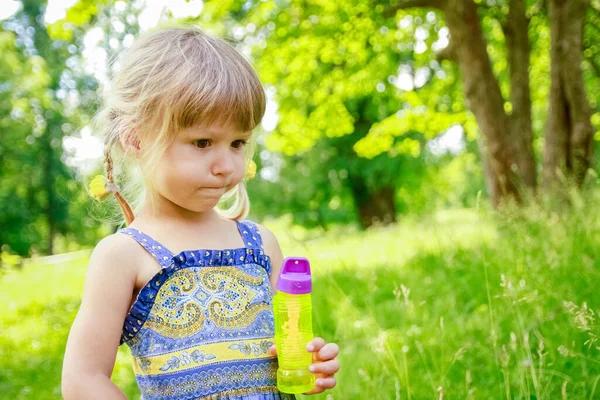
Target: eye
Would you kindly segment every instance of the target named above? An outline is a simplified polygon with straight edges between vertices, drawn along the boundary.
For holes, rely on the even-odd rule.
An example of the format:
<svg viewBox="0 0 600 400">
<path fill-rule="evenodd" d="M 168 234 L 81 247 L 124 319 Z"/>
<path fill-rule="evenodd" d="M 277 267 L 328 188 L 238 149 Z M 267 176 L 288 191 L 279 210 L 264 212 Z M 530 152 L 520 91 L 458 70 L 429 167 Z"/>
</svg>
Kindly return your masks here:
<svg viewBox="0 0 600 400">
<path fill-rule="evenodd" d="M 193 143 L 196 147 L 201 148 L 207 148 L 210 144 L 210 140 L 206 139 L 197 139 L 199 140 L 194 140 Z"/>
<path fill-rule="evenodd" d="M 242 147 L 246 145 L 247 143 L 247 141 L 245 140 L 237 140 L 233 142 L 232 143 L 232 147 L 237 149 Z"/>
</svg>

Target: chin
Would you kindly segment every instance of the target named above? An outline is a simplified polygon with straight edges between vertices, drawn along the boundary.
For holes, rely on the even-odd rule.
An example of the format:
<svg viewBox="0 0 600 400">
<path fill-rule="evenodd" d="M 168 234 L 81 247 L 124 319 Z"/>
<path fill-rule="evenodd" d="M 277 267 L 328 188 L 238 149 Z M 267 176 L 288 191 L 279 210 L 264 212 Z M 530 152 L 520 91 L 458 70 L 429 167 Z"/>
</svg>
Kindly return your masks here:
<svg viewBox="0 0 600 400">
<path fill-rule="evenodd" d="M 175 201 L 171 200 L 172 204 L 173 203 L 182 209 L 194 213 L 202 213 L 210 210 L 215 207 L 218 203 L 218 199 L 212 200 L 214 199 L 200 199 L 202 200 L 194 199 L 187 199 L 187 201 Z"/>
<path fill-rule="evenodd" d="M 206 200 L 199 204 L 195 204 L 193 208 L 190 209 L 193 211 L 199 213 L 205 212 L 209 211 L 213 209 L 219 204 L 220 198 L 213 201 L 214 200 Z"/>
</svg>

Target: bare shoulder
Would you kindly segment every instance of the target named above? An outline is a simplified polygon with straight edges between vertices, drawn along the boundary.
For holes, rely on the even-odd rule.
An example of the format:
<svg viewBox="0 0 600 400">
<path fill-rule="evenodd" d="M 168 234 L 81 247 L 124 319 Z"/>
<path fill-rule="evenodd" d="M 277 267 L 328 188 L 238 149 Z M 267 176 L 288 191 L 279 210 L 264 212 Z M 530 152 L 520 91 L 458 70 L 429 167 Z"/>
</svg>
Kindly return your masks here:
<svg viewBox="0 0 600 400">
<path fill-rule="evenodd" d="M 268 255 L 270 255 L 268 250 L 281 251 L 279 243 L 275 235 L 267 228 L 261 224 L 255 223 L 258 229 L 263 241 L 263 245 Z"/>
<path fill-rule="evenodd" d="M 85 312 L 91 309 L 95 312 L 110 313 L 117 310 L 120 315 L 126 312 L 130 302 L 140 268 L 139 256 L 140 252 L 139 246 L 135 241 L 123 234 L 116 233 L 106 237 L 99 242 L 93 251 L 89 261 L 82 297 L 82 306 L 79 312 Z M 113 309 L 104 307 L 107 303 L 112 303 Z"/>
<path fill-rule="evenodd" d="M 109 291 L 121 286 L 121 290 L 130 290 L 129 286 L 133 284 L 132 291 L 141 268 L 140 255 L 144 255 L 145 251 L 139 244 L 124 234 L 115 233 L 104 238 L 97 244 L 92 253 L 89 261 L 82 302 L 85 301 L 89 294 L 96 292 L 93 287 L 103 286 L 111 281 L 115 283 L 103 289 Z M 131 297 L 127 301 L 131 301 Z"/>
<path fill-rule="evenodd" d="M 263 246 L 266 254 L 270 257 L 271 261 L 271 274 L 270 279 L 272 287 L 275 290 L 277 280 L 283 263 L 284 257 L 282 252 L 278 241 L 275 235 L 267 228 L 260 224 L 256 224 L 263 241 Z"/>
<path fill-rule="evenodd" d="M 126 235 L 118 233 L 115 233 L 104 238 L 97 244 L 92 253 L 90 261 L 90 267 L 93 267 L 92 261 L 116 261 L 116 263 L 111 263 L 103 266 L 109 268 L 115 268 L 116 264 L 125 263 L 134 263 L 139 255 L 143 251 L 137 243 Z"/>
</svg>

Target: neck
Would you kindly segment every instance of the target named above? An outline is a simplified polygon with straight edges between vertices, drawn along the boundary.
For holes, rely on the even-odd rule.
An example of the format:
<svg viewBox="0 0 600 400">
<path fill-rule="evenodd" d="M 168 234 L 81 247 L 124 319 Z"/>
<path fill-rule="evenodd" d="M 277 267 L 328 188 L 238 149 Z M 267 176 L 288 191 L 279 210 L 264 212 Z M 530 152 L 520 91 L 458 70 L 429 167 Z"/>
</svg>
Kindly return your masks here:
<svg viewBox="0 0 600 400">
<path fill-rule="evenodd" d="M 223 219 L 214 208 L 201 212 L 192 211 L 181 207 L 165 198 L 151 199 L 147 197 L 141 210 L 135 219 L 145 220 L 147 221 L 151 220 L 165 224 L 172 224 L 181 227 L 189 226 L 193 227 L 218 220 Z"/>
</svg>

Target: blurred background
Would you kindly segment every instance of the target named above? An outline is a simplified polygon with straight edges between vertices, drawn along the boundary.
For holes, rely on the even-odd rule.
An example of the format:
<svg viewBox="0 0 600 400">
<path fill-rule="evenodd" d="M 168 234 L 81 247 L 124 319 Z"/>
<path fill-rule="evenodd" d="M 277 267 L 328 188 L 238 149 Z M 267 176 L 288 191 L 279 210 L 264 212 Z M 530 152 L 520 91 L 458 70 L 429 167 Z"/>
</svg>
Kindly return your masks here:
<svg viewBox="0 0 600 400">
<path fill-rule="evenodd" d="M 600 399 L 600 253 L 600 193 L 596 152 L 600 125 L 600 0 L 521 0 L 133 0 L 1 0 L 0 19 L 0 399 L 59 399 L 64 344 L 79 304 L 90 248 L 120 226 L 112 221 L 116 204 L 91 200 L 84 183 L 102 170 L 103 141 L 89 126 L 105 88 L 118 65 L 110 61 L 140 33 L 161 24 L 184 22 L 225 38 L 254 64 L 269 96 L 267 114 L 257 132 L 257 177 L 248 184 L 252 204 L 251 219 L 265 224 L 277 234 L 285 254 L 309 257 L 315 272 L 314 310 L 315 334 L 341 345 L 338 387 L 318 399 Z M 112 378 L 131 399 L 139 397 L 127 348 L 121 347 Z"/>
</svg>

